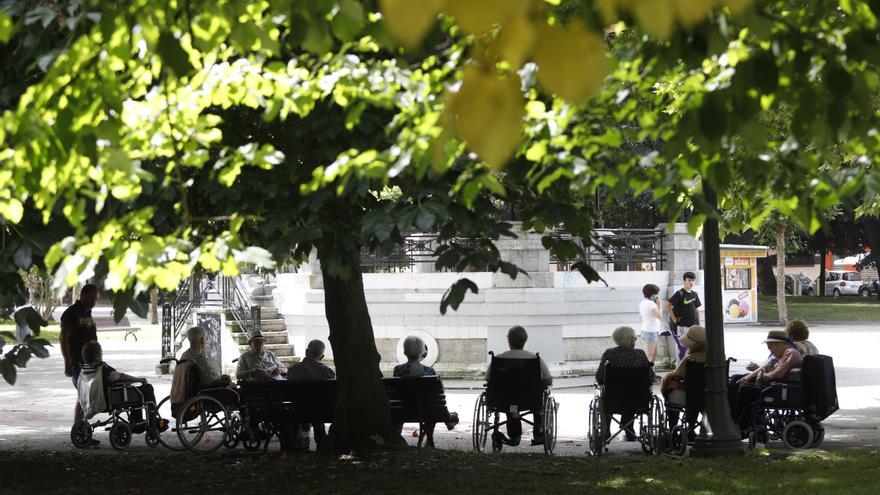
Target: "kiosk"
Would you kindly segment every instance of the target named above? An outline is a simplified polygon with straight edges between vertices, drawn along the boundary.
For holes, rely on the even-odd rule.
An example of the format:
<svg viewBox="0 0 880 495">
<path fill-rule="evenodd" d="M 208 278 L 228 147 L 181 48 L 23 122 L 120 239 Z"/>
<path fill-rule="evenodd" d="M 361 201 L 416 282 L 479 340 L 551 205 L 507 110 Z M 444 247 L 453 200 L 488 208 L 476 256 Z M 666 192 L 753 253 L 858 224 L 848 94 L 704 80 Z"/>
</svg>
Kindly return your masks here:
<svg viewBox="0 0 880 495">
<path fill-rule="evenodd" d="M 765 246 L 737 245 L 724 244 L 720 246 L 720 255 L 722 267 L 722 294 L 724 302 L 724 319 L 725 323 L 753 322 L 757 321 L 758 300 L 757 295 L 757 259 L 766 257 L 769 249 Z"/>
</svg>

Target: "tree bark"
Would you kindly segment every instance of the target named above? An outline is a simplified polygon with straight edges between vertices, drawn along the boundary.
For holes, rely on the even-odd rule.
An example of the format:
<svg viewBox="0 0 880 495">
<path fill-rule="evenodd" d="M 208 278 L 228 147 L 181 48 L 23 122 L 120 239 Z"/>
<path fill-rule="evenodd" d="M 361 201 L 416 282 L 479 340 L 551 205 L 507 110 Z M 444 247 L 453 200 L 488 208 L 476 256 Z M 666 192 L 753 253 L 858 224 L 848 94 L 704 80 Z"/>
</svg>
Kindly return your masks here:
<svg viewBox="0 0 880 495">
<path fill-rule="evenodd" d="M 389 406 L 379 369 L 379 358 L 370 317 L 365 299 L 362 274 L 357 263 L 349 278 L 345 279 L 329 274 L 322 259 L 322 275 L 324 286 L 325 310 L 330 329 L 330 340 L 337 374 L 338 392 L 334 422 L 330 431 L 329 446 L 339 453 L 368 451 L 400 445 L 403 441 L 392 427 Z"/>
<path fill-rule="evenodd" d="M 150 292 L 150 306 L 151 324 L 159 324 L 158 313 L 158 287 L 153 287 Z"/>
<path fill-rule="evenodd" d="M 788 227 L 787 222 L 783 221 L 776 224 L 775 228 L 776 236 L 776 254 L 777 258 L 776 281 L 777 282 L 776 293 L 778 312 L 779 322 L 785 325 L 788 321 L 788 315 L 785 296 L 785 258 L 786 246 L 785 235 Z"/>
</svg>

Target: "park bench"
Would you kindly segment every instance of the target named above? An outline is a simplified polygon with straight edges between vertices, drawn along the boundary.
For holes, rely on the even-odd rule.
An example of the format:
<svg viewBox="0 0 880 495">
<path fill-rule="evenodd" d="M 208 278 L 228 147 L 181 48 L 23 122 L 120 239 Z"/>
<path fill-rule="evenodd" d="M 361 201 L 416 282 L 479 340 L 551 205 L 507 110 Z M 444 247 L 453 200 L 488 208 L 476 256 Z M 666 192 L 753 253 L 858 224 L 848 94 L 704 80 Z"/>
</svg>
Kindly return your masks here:
<svg viewBox="0 0 880 495">
<path fill-rule="evenodd" d="M 286 381 L 242 382 L 240 390 L 241 403 L 245 416 L 242 420 L 254 423 L 262 422 L 268 434 L 264 446 L 264 451 L 268 449 L 269 439 L 280 431 L 283 425 L 298 423 L 333 423 L 338 383 L 334 380 L 317 381 Z M 442 383 L 437 376 L 416 378 L 384 378 L 383 382 L 389 399 L 392 423 L 420 423 L 419 447 L 425 437 L 425 424 L 440 422 L 454 424 L 458 423 L 457 415 L 448 411 Z"/>
<path fill-rule="evenodd" d="M 122 331 L 126 331 L 124 339 L 126 340 L 130 334 L 137 342 L 137 337 L 136 333 L 141 329 L 137 327 L 132 327 L 128 317 L 123 317 L 118 323 L 114 321 L 113 316 L 95 316 L 93 319 L 95 323 L 97 332 Z"/>
</svg>

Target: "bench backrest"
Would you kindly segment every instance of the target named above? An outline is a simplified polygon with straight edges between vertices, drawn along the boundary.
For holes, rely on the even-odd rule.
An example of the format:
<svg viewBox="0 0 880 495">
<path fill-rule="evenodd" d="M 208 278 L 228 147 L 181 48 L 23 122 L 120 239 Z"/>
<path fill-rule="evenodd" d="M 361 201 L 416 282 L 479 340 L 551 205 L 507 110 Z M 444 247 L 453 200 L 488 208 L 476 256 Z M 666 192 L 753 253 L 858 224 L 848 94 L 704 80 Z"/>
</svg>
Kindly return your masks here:
<svg viewBox="0 0 880 495">
<path fill-rule="evenodd" d="M 822 420 L 829 416 L 839 409 L 836 387 L 836 378 L 832 357 L 824 355 L 804 356 L 801 372 L 804 402 L 804 406 L 808 413 L 816 416 L 817 420 Z"/>
<path fill-rule="evenodd" d="M 438 376 L 425 376 L 423 377 L 403 377 L 383 378 L 382 381 L 386 391 L 391 411 L 392 421 L 396 423 L 442 421 L 448 420 L 450 416 L 446 404 L 445 392 L 441 381 Z"/>
<path fill-rule="evenodd" d="M 333 380 L 320 380 L 318 381 L 280 381 L 248 382 L 242 383 L 239 391 L 241 399 L 241 403 L 257 416 L 267 416 L 270 420 L 283 422 L 326 423 L 332 422 L 335 408 L 337 393 L 337 382 Z"/>
<path fill-rule="evenodd" d="M 687 359 L 685 367 L 685 379 L 684 383 L 686 394 L 685 403 L 685 407 L 688 411 L 695 412 L 701 412 L 705 410 L 706 390 L 706 374 L 705 363 L 698 362 L 692 359 Z"/>
<path fill-rule="evenodd" d="M 542 402 L 544 389 L 540 363 L 540 359 L 537 355 L 534 359 L 522 359 L 500 358 L 493 355 L 491 359 L 489 377 L 486 389 L 487 403 L 490 408 L 508 412 L 510 406 L 515 405 L 521 410 L 540 410 Z"/>
<path fill-rule="evenodd" d="M 128 317 L 123 317 L 118 323 L 114 321 L 113 316 L 94 316 L 93 319 L 95 323 L 96 327 L 128 327 L 131 325 Z"/>
<path fill-rule="evenodd" d="M 602 395 L 603 409 L 606 414 L 618 414 L 628 412 L 640 413 L 647 412 L 650 407 L 652 395 L 651 367 L 617 367 L 606 364 L 605 369 L 605 381 Z"/>
</svg>

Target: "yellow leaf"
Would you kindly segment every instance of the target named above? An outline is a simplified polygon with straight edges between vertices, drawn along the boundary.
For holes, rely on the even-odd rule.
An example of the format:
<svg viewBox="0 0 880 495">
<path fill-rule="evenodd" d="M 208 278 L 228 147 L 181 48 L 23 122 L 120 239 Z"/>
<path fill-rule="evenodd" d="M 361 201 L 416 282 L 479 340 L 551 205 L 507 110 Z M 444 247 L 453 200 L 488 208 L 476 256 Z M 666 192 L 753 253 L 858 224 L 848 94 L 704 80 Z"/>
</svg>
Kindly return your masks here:
<svg viewBox="0 0 880 495">
<path fill-rule="evenodd" d="M 486 73 L 473 66 L 464 68 L 462 86 L 458 92 L 451 95 L 447 108 L 451 112 L 459 133 L 467 142 L 469 149 L 477 154 L 481 159 L 494 168 L 501 168 L 513 153 L 521 140 L 521 131 L 524 112 L 524 100 L 520 87 L 520 81 L 517 76 L 511 75 L 503 78 L 493 73 Z"/>
<path fill-rule="evenodd" d="M 0 215 L 9 222 L 13 224 L 17 224 L 21 221 L 24 211 L 22 202 L 14 197 L 5 201 L 0 202 Z"/>
<path fill-rule="evenodd" d="M 609 69 L 604 42 L 601 37 L 588 31 L 578 20 L 566 27 L 558 26 L 541 26 L 533 60 L 538 64 L 537 77 L 542 86 L 549 91 L 573 103 L 580 103 L 600 89 Z"/>
<path fill-rule="evenodd" d="M 390 32 L 408 49 L 418 49 L 424 37 L 436 20 L 438 15 L 445 5 L 447 0 L 380 0 L 380 7 L 386 24 Z"/>
<path fill-rule="evenodd" d="M 534 42 L 535 32 L 531 22 L 524 16 L 516 16 L 507 20 L 503 27 L 500 40 L 501 46 L 501 53 L 504 59 L 510 63 L 512 67 L 519 68 L 531 51 Z"/>
<path fill-rule="evenodd" d="M 677 16 L 682 25 L 688 28 L 692 27 L 706 20 L 709 14 L 716 2 L 712 0 L 673 0 L 676 10 Z"/>
<path fill-rule="evenodd" d="M 673 13 L 674 9 L 669 0 L 638 0 L 633 7 L 633 13 L 638 23 L 647 33 L 660 40 L 667 40 L 672 32 L 673 26 Z"/>
<path fill-rule="evenodd" d="M 455 18 L 458 25 L 468 34 L 481 34 L 487 31 L 496 24 L 504 25 L 507 20 L 516 17 L 526 17 L 531 0 L 448 0 L 448 10 Z"/>
</svg>

